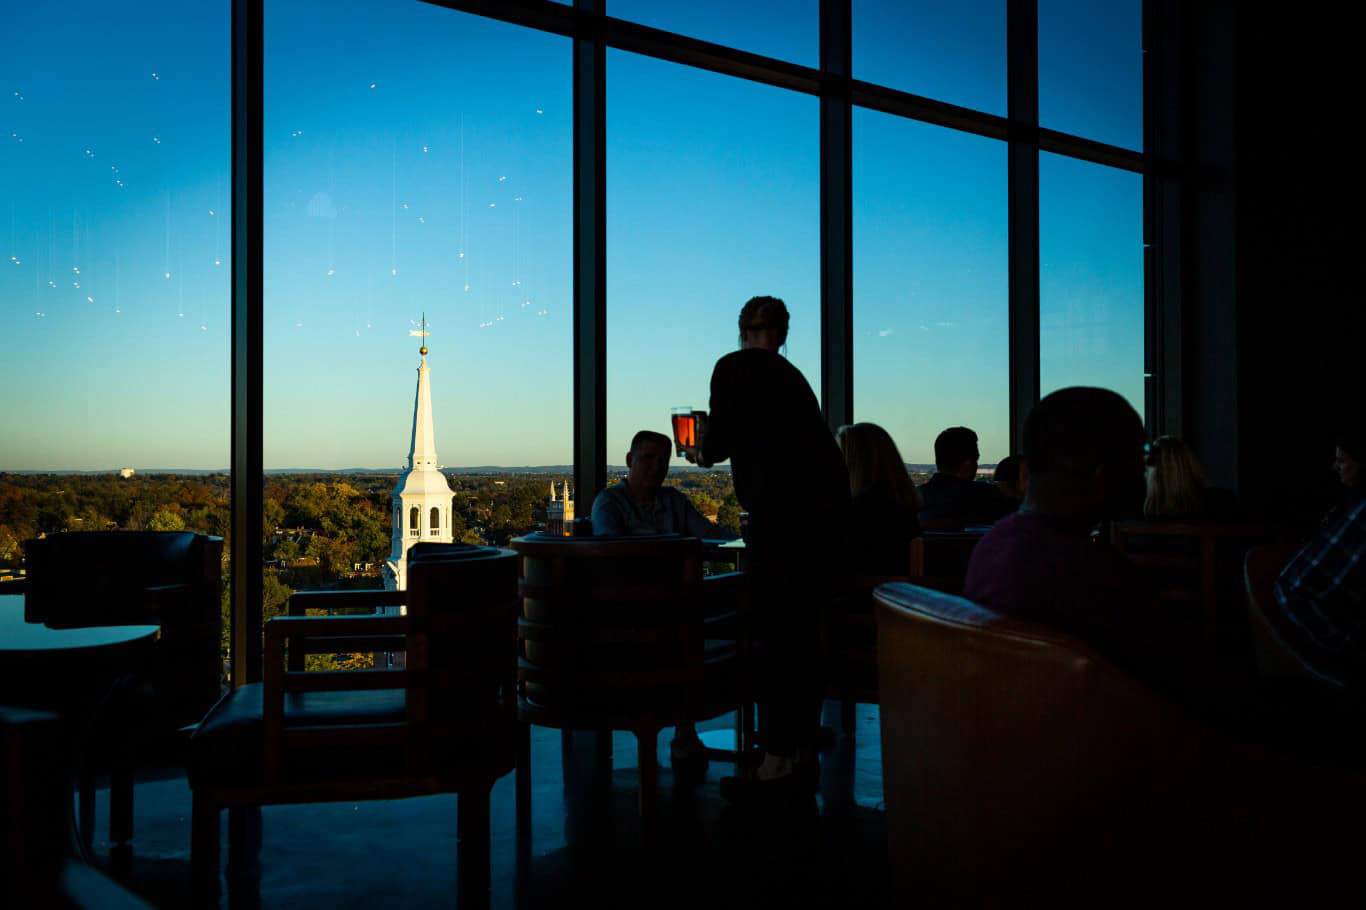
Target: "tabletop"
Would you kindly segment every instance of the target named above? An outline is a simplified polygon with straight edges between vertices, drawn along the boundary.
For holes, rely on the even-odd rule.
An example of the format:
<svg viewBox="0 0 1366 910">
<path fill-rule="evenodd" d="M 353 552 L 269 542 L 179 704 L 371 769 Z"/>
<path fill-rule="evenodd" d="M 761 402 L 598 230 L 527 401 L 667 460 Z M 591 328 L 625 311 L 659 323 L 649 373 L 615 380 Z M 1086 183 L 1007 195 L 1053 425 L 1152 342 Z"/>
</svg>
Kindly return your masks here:
<svg viewBox="0 0 1366 910">
<path fill-rule="evenodd" d="M 0 595 L 0 659 L 28 655 L 39 656 L 64 654 L 83 651 L 91 652 L 154 641 L 160 633 L 157 625 L 136 625 L 72 628 L 53 628 L 43 624 L 26 622 L 24 618 L 24 595 Z"/>
</svg>

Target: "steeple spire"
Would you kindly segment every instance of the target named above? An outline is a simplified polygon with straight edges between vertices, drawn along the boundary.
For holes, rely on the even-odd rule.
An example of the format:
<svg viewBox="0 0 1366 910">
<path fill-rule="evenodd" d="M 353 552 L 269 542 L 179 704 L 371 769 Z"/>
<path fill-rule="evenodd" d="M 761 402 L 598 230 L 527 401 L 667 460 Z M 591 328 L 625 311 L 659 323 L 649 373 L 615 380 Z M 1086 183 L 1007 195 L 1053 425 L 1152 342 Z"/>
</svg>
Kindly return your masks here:
<svg viewBox="0 0 1366 910">
<path fill-rule="evenodd" d="M 435 470 L 438 466 L 434 437 L 434 421 L 432 411 L 429 373 L 426 357 L 428 350 L 425 341 L 427 334 L 424 311 L 422 319 L 420 357 L 414 412 L 413 426 L 408 464 L 410 470 Z"/>
</svg>

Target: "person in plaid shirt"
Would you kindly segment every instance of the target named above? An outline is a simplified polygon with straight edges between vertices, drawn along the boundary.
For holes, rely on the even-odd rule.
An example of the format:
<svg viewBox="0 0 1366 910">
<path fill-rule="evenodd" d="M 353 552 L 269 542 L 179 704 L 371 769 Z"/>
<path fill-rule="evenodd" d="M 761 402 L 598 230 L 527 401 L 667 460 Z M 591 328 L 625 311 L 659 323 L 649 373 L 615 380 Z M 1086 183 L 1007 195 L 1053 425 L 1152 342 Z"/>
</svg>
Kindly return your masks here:
<svg viewBox="0 0 1366 910">
<path fill-rule="evenodd" d="M 1347 492 L 1343 502 L 1328 514 L 1314 538 L 1290 560 L 1277 581 L 1275 594 L 1285 620 L 1284 627 L 1293 634 L 1291 643 L 1313 670 L 1342 685 L 1366 682 L 1366 491 L 1360 467 L 1366 452 L 1366 436 L 1358 433 L 1339 438 L 1334 467 Z"/>
</svg>

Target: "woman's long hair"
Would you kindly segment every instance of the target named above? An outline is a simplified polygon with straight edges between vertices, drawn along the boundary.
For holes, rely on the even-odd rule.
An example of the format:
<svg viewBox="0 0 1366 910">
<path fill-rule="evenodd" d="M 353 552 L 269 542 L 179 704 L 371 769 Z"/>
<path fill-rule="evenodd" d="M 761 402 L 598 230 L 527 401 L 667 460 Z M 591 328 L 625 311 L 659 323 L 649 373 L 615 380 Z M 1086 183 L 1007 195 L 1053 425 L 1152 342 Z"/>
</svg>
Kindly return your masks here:
<svg viewBox="0 0 1366 910">
<path fill-rule="evenodd" d="M 840 427 L 836 435 L 848 468 L 851 494 L 857 496 L 867 493 L 873 493 L 895 502 L 898 506 L 918 513 L 922 506 L 921 497 L 910 477 L 900 453 L 890 435 L 879 425 L 864 422 Z"/>
<path fill-rule="evenodd" d="M 1206 477 L 1203 467 L 1189 446 L 1177 437 L 1165 436 L 1159 438 L 1148 448 L 1147 493 L 1144 509 L 1147 518 L 1168 518 L 1198 516 L 1205 510 Z"/>
</svg>

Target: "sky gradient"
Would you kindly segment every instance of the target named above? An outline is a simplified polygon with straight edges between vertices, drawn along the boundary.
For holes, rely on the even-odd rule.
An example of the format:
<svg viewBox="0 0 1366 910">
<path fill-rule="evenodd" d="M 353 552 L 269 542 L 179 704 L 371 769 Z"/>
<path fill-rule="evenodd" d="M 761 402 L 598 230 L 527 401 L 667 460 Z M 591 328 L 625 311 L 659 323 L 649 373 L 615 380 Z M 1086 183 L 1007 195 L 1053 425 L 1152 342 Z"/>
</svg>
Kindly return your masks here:
<svg viewBox="0 0 1366 910">
<path fill-rule="evenodd" d="M 265 123 L 265 467 L 398 467 L 406 457 L 419 339 L 409 333 L 426 312 L 439 455 L 447 466 L 564 464 L 572 459 L 570 42 L 408 0 L 324 4 L 267 3 Z M 228 4 L 147 3 L 119 8 L 82 2 L 17 7 L 0 42 L 0 406 L 0 469 L 222 468 L 229 462 L 228 263 L 229 123 Z M 817 99 L 612 50 L 608 56 L 608 449 L 614 464 L 637 428 L 666 429 L 672 405 L 706 406 L 711 364 L 736 345 L 735 315 L 751 294 L 781 295 L 794 315 L 788 355 L 819 390 L 819 156 Z M 909 462 L 931 461 L 933 435 L 950 423 L 975 427 L 987 462 L 1007 454 L 1006 148 L 1002 143 L 858 109 L 854 118 L 855 415 L 887 425 Z M 1044 154 L 1041 158 L 1042 379 L 1045 390 L 1082 381 L 1110 386 L 1142 406 L 1142 181 L 1134 175 Z M 996 113 L 1005 112 L 1004 3 L 854 2 L 856 76 Z M 1040 1 L 1040 107 L 1044 125 L 1135 148 L 1141 138 L 1139 4 Z M 613 0 L 611 14 L 814 66 L 818 57 L 815 0 L 736 4 Z"/>
</svg>

